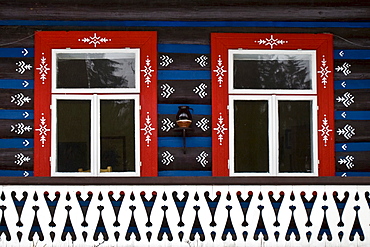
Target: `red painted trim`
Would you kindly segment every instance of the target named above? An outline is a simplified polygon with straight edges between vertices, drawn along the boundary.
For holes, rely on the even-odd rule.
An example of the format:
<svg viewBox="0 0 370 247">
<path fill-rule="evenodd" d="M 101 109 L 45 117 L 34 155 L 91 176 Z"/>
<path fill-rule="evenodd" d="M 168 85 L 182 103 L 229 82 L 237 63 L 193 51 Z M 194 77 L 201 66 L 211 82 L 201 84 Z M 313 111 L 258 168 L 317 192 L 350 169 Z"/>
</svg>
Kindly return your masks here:
<svg viewBox="0 0 370 247">
<path fill-rule="evenodd" d="M 140 132 L 141 159 L 142 163 L 141 170 L 141 176 L 157 176 L 157 125 L 157 36 L 156 32 L 146 31 L 80 31 L 43 31 L 35 33 L 35 83 L 34 94 L 35 98 L 34 111 L 35 118 L 34 149 L 34 172 L 35 176 L 50 176 L 50 167 L 51 145 L 50 139 L 52 130 L 46 132 L 44 146 L 40 139 L 40 124 L 40 120 L 43 115 L 46 120 L 43 126 L 50 129 L 51 123 L 51 70 L 47 71 L 46 79 L 41 77 L 40 70 L 43 56 L 49 69 L 51 69 L 51 49 L 63 49 L 67 48 L 76 49 L 88 49 L 127 48 L 140 48 L 140 69 L 143 69 L 148 56 L 151 61 L 150 85 L 148 88 L 144 76 L 145 72 L 141 72 L 140 93 L 141 114 L 140 121 L 140 128 L 144 127 L 146 119 L 146 114 L 148 111 L 151 118 L 152 127 L 156 129 L 150 132 L 151 143 L 148 147 L 142 134 Z"/>
<path fill-rule="evenodd" d="M 211 36 L 211 57 L 212 79 L 212 114 L 213 118 L 212 122 L 213 134 L 212 132 L 213 144 L 212 158 L 213 160 L 213 176 L 228 176 L 229 139 L 228 132 L 224 136 L 223 145 L 219 145 L 217 132 L 218 124 L 217 120 L 220 111 L 224 117 L 226 128 L 229 128 L 227 107 L 228 103 L 227 72 L 225 72 L 224 85 L 220 88 L 216 71 L 217 70 L 219 55 L 222 58 L 225 70 L 228 70 L 228 50 L 242 48 L 242 49 L 291 50 L 301 49 L 306 50 L 317 50 L 317 71 L 320 71 L 323 56 L 325 56 L 327 69 L 329 72 L 325 73 L 326 86 L 321 83 L 321 73 L 317 73 L 317 90 L 319 110 L 318 113 L 318 129 L 320 130 L 324 119 L 329 131 L 327 141 L 321 136 L 322 130 L 318 135 L 318 153 L 320 162 L 319 169 L 319 176 L 335 176 L 334 132 L 334 85 L 333 44 L 332 34 L 293 34 L 271 33 L 255 33 L 251 34 L 237 33 L 213 33 Z"/>
</svg>

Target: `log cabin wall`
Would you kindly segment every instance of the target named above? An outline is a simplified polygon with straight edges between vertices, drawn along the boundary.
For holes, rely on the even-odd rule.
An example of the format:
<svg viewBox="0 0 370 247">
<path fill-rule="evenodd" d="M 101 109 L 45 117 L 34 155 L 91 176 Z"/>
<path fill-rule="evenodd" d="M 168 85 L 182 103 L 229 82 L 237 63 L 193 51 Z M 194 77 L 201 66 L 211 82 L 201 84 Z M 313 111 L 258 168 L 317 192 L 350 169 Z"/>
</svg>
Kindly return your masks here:
<svg viewBox="0 0 370 247">
<path fill-rule="evenodd" d="M 33 61 L 34 31 L 157 31 L 158 37 L 158 127 L 158 164 L 159 176 L 198 175 L 211 175 L 212 166 L 211 127 L 211 97 L 210 34 L 220 32 L 235 33 L 330 33 L 334 35 L 335 80 L 335 114 L 336 126 L 332 128 L 336 141 L 336 176 L 370 176 L 370 134 L 368 126 L 370 119 L 370 103 L 368 99 L 370 91 L 370 6 L 369 2 L 325 1 L 295 1 L 294 6 L 284 1 L 276 1 L 272 4 L 266 1 L 213 1 L 208 3 L 183 1 L 119 1 L 78 1 L 56 1 L 52 3 L 41 1 L 19 1 L 0 4 L 0 149 L 0 176 L 33 176 L 33 133 L 39 127 L 33 125 L 33 87 L 34 69 L 40 65 Z M 193 131 L 188 132 L 186 154 L 183 149 L 181 135 L 175 128 L 176 115 L 179 105 L 189 105 L 193 110 Z"/>
</svg>

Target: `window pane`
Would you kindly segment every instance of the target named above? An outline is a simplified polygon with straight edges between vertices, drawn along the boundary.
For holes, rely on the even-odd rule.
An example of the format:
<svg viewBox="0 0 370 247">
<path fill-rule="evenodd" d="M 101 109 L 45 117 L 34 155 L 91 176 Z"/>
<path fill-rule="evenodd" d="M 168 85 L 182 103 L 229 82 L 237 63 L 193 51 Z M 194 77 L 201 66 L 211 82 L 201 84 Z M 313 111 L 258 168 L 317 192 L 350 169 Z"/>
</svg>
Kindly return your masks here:
<svg viewBox="0 0 370 247">
<path fill-rule="evenodd" d="M 312 172 L 312 141 L 311 137 L 312 133 L 312 101 L 278 101 L 279 121 L 279 172 L 305 172 L 309 173 Z"/>
<path fill-rule="evenodd" d="M 106 52 L 104 53 L 57 53 L 57 88 L 135 88 L 135 53 L 118 53 Z"/>
<path fill-rule="evenodd" d="M 236 54 L 234 57 L 234 88 L 237 89 L 312 89 L 312 79 L 311 75 L 312 71 L 311 65 L 312 57 L 310 54 Z"/>
<path fill-rule="evenodd" d="M 236 100 L 234 103 L 234 115 L 235 113 L 234 122 L 234 142 L 235 172 L 268 172 L 269 170 L 268 122 L 268 101 L 258 101 Z"/>
<path fill-rule="evenodd" d="M 100 149 L 101 161 L 101 169 L 106 169 L 111 166 L 111 172 L 120 172 L 135 171 L 135 143 L 134 112 L 134 100 L 101 100 L 100 105 L 100 135 L 101 145 Z M 103 172 L 109 172 L 109 170 L 100 170 Z"/>
<path fill-rule="evenodd" d="M 90 170 L 90 154 L 91 144 L 90 140 L 91 118 L 90 101 L 86 100 L 58 100 L 57 103 L 57 172 L 77 172 L 81 168 L 83 171 Z"/>
</svg>

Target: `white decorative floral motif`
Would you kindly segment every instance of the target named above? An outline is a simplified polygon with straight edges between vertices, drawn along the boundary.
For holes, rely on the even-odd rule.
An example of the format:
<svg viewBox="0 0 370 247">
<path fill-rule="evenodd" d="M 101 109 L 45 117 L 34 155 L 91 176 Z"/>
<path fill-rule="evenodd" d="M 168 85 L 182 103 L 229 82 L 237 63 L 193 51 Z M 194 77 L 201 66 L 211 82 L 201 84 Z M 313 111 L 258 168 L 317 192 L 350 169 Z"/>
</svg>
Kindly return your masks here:
<svg viewBox="0 0 370 247">
<path fill-rule="evenodd" d="M 167 166 L 174 161 L 174 156 L 168 151 L 166 151 L 162 153 L 162 155 L 163 159 L 161 160 L 162 164 Z"/>
<path fill-rule="evenodd" d="M 193 89 L 193 91 L 194 93 L 199 95 L 199 97 L 203 99 L 204 98 L 207 96 L 207 92 L 205 92 L 205 90 L 207 87 L 208 86 L 204 83 L 201 83 L 201 84 Z"/>
<path fill-rule="evenodd" d="M 29 52 L 28 51 L 25 47 L 21 52 L 23 55 L 23 56 L 27 56 Z"/>
<path fill-rule="evenodd" d="M 321 74 L 321 82 L 324 86 L 325 89 L 326 87 L 326 85 L 328 81 L 327 82 L 329 75 L 327 75 L 333 71 L 328 70 L 329 66 L 328 68 L 327 62 L 325 58 L 325 55 L 323 55 L 321 62 L 320 72 L 319 70 L 317 73 Z"/>
<path fill-rule="evenodd" d="M 224 68 L 223 62 L 220 54 L 218 57 L 216 68 L 216 69 L 212 71 L 216 73 L 216 75 L 219 85 L 219 87 L 222 87 L 222 84 L 224 80 L 224 75 L 225 77 L 224 73 L 228 72 Z"/>
<path fill-rule="evenodd" d="M 277 39 L 274 39 L 273 35 L 271 35 L 270 38 L 261 39 L 257 41 L 256 39 L 255 43 L 259 43 L 257 44 L 262 45 L 268 46 L 269 45 L 272 50 L 274 47 L 274 45 L 282 45 L 286 43 L 288 43 L 288 41 L 281 40 Z"/>
<path fill-rule="evenodd" d="M 162 97 L 165 98 L 169 98 L 172 94 L 173 93 L 175 92 L 175 89 L 168 84 L 166 83 L 167 84 L 162 84 L 161 87 L 162 91 L 163 90 L 161 94 Z"/>
<path fill-rule="evenodd" d="M 22 153 L 19 153 L 15 155 L 16 161 L 15 159 L 14 163 L 20 166 L 24 165 L 23 164 L 23 163 L 28 162 L 32 159 L 28 156 L 26 156 Z"/>
<path fill-rule="evenodd" d="M 173 122 L 168 118 L 164 118 L 162 121 L 162 125 L 161 130 L 165 132 L 169 132 L 171 129 L 175 127 L 175 123 Z"/>
<path fill-rule="evenodd" d="M 346 62 L 341 66 L 339 66 L 336 68 L 334 69 L 338 72 L 342 72 L 345 76 L 347 76 L 351 73 L 353 73 L 348 69 L 352 66 Z"/>
<path fill-rule="evenodd" d="M 203 151 L 196 157 L 196 161 L 202 165 L 204 168 L 209 162 L 207 159 L 207 158 L 209 155 L 204 151 Z"/>
<path fill-rule="evenodd" d="M 30 103 L 31 98 L 28 96 L 26 96 L 22 93 L 18 93 L 18 94 L 11 96 L 11 103 L 13 103 L 18 106 L 22 106 L 26 103 Z"/>
<path fill-rule="evenodd" d="M 47 132 L 51 131 L 49 130 L 51 129 L 48 129 L 46 124 L 46 120 L 44 116 L 44 113 L 41 113 L 42 117 L 40 119 L 39 129 L 34 129 L 39 132 L 41 133 L 39 133 L 41 145 L 43 148 L 45 145 L 47 135 Z"/>
<path fill-rule="evenodd" d="M 351 93 L 347 92 L 342 96 L 338 96 L 336 100 L 338 101 L 336 102 L 342 103 L 345 107 L 349 107 L 350 105 L 354 103 L 354 97 Z"/>
<path fill-rule="evenodd" d="M 105 38 L 96 35 L 98 34 L 94 33 L 94 36 L 87 37 L 80 39 L 77 40 L 85 43 L 92 44 L 93 44 L 96 49 L 96 46 L 102 43 L 106 43 L 110 41 L 111 41 L 111 39 Z"/>
<path fill-rule="evenodd" d="M 147 87 L 150 87 L 151 82 L 152 74 L 154 71 L 152 68 L 151 63 L 151 59 L 150 61 L 149 56 L 147 56 L 146 62 L 144 66 L 144 69 L 141 70 L 141 72 L 144 72 L 144 75 L 145 81 L 143 82 L 147 84 Z"/>
<path fill-rule="evenodd" d="M 351 155 L 348 155 L 344 158 L 340 158 L 338 162 L 341 165 L 346 165 L 347 169 L 350 169 L 354 167 L 356 165 L 353 162 L 355 158 L 355 157 Z"/>
<path fill-rule="evenodd" d="M 337 133 L 338 135 L 342 135 L 348 140 L 352 138 L 355 134 L 355 127 L 354 129 L 351 125 L 347 124 L 348 125 L 345 125 L 343 129 L 338 128 Z"/>
<path fill-rule="evenodd" d="M 26 132 L 31 132 L 32 128 L 31 126 L 27 126 L 22 123 L 18 123 L 14 125 L 9 126 L 11 127 L 11 132 L 13 132 L 19 135 L 21 135 L 25 133 Z"/>
<path fill-rule="evenodd" d="M 32 69 L 32 65 L 31 64 L 27 64 L 23 61 L 19 61 L 15 64 L 19 67 L 15 70 L 19 73 L 22 74 L 27 70 L 31 70 Z"/>
<path fill-rule="evenodd" d="M 208 65 L 207 58 L 208 60 L 208 57 L 204 55 L 200 55 L 202 56 L 196 58 L 195 61 L 197 63 L 202 67 L 204 67 Z"/>
<path fill-rule="evenodd" d="M 328 121 L 326 117 L 326 114 L 324 114 L 324 119 L 322 121 L 321 129 L 317 131 L 321 132 L 322 140 L 324 141 L 324 145 L 327 146 L 327 143 L 329 139 L 330 133 L 331 131 L 332 133 L 332 128 L 331 130 L 328 122 Z"/>
<path fill-rule="evenodd" d="M 223 122 L 224 118 L 222 117 L 222 113 L 220 112 L 217 124 L 217 128 L 214 128 L 215 132 L 216 131 L 218 132 L 216 133 L 218 137 L 219 143 L 219 145 L 222 145 L 223 139 L 224 139 L 225 131 L 227 131 L 227 128 L 225 127 L 225 123 Z"/>
<path fill-rule="evenodd" d="M 196 125 L 199 128 L 203 131 L 207 131 L 209 129 L 208 122 L 209 124 L 209 120 L 205 118 L 203 118 L 197 122 Z"/>
<path fill-rule="evenodd" d="M 42 84 L 44 84 L 47 79 L 48 72 L 50 69 L 49 67 L 48 69 L 48 64 L 46 62 L 46 58 L 44 57 L 44 53 L 42 53 L 42 57 L 41 59 L 40 66 L 35 70 L 39 70 L 40 80 L 42 80 Z"/>
<path fill-rule="evenodd" d="M 150 145 L 151 140 L 152 141 L 151 137 L 153 133 L 152 132 L 156 129 L 152 127 L 153 124 L 149 115 L 149 112 L 147 112 L 146 120 L 144 124 L 144 128 L 141 128 L 142 131 L 144 131 L 145 141 L 147 143 L 147 147 L 151 146 Z"/>
<path fill-rule="evenodd" d="M 161 63 L 160 61 L 160 65 L 163 67 L 166 67 L 170 65 L 172 62 L 173 64 L 173 59 L 167 55 L 161 55 L 160 58 L 162 61 Z"/>
</svg>

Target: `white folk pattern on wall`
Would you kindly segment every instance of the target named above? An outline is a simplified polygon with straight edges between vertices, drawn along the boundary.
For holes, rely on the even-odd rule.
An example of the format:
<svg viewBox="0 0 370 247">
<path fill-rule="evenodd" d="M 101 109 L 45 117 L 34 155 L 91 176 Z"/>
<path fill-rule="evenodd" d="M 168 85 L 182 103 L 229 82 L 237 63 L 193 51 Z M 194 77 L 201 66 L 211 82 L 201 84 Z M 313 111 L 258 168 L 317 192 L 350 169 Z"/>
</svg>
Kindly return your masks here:
<svg viewBox="0 0 370 247">
<path fill-rule="evenodd" d="M 22 106 L 26 103 L 30 103 L 31 99 L 29 96 L 25 96 L 23 93 L 19 93 L 15 95 L 12 95 L 11 98 L 11 103 L 13 103 L 18 106 Z"/>
<path fill-rule="evenodd" d="M 21 135 L 25 133 L 26 132 L 31 132 L 32 128 L 31 126 L 27 126 L 22 123 L 18 123 L 14 125 L 12 125 L 10 126 L 11 130 L 9 131 L 16 133 L 16 134 Z"/>
<path fill-rule="evenodd" d="M 140 71 L 144 73 L 144 78 L 145 78 L 144 82 L 147 86 L 149 88 L 152 81 L 152 73 L 156 72 L 152 69 L 151 63 L 151 59 L 150 61 L 149 56 L 148 54 L 147 57 L 145 61 L 144 69 L 143 69 Z"/>
<path fill-rule="evenodd" d="M 348 155 L 344 158 L 340 158 L 338 161 L 338 162 L 340 165 L 344 165 L 348 168 L 346 169 L 350 169 L 354 167 L 356 165 L 353 162 L 355 158 L 355 157 L 351 155 Z"/>
<path fill-rule="evenodd" d="M 168 67 L 170 64 L 174 62 L 172 58 L 167 55 L 161 55 L 160 58 L 162 61 L 158 64 L 160 64 L 160 66 L 164 67 Z"/>
<path fill-rule="evenodd" d="M 208 61 L 207 63 L 208 57 L 204 55 L 200 55 L 202 56 L 196 58 L 195 61 L 195 62 L 201 66 L 202 67 L 204 67 L 208 65 Z"/>
<path fill-rule="evenodd" d="M 18 153 L 18 155 L 17 153 L 14 157 L 17 159 L 13 162 L 19 166 L 21 166 L 24 164 L 22 163 L 29 162 L 31 160 L 30 156 L 26 156 L 22 153 Z"/>
<path fill-rule="evenodd" d="M 97 35 L 95 32 L 94 35 L 95 36 L 85 37 L 81 39 L 78 39 L 78 41 L 90 44 L 92 44 L 95 48 L 102 43 L 106 43 L 112 41 L 112 39 L 110 39 L 103 37 L 97 36 Z"/>
<path fill-rule="evenodd" d="M 208 155 L 209 157 L 208 153 L 207 153 L 204 151 L 203 151 L 196 157 L 196 161 L 202 165 L 202 167 L 204 167 L 210 162 L 207 159 Z"/>
<path fill-rule="evenodd" d="M 44 53 L 42 53 L 42 56 L 40 64 L 38 68 L 35 69 L 39 71 L 40 79 L 42 82 L 43 85 L 47 79 L 48 71 L 51 69 L 48 66 L 47 62 L 46 64 L 46 59 L 44 55 Z"/>
<path fill-rule="evenodd" d="M 162 164 L 167 166 L 171 163 L 174 162 L 175 157 L 168 151 L 165 151 L 161 154 L 163 159 L 161 160 Z"/>
<path fill-rule="evenodd" d="M 209 125 L 207 124 L 211 121 L 207 120 L 209 119 L 203 118 L 202 119 L 196 122 L 196 126 L 202 130 L 204 132 L 208 130 L 209 129 Z"/>
<path fill-rule="evenodd" d="M 175 92 L 175 88 L 174 88 L 168 84 L 166 83 L 164 84 L 163 84 L 160 86 L 162 90 L 161 95 L 164 98 L 168 98 Z"/>
<path fill-rule="evenodd" d="M 336 98 L 337 102 L 342 103 L 345 107 L 349 107 L 351 104 L 355 103 L 354 98 L 354 96 L 349 92 L 345 92 L 343 96 L 339 96 Z"/>
<path fill-rule="evenodd" d="M 352 138 L 355 134 L 355 128 L 350 125 L 351 124 L 346 124 L 343 129 L 338 128 L 337 133 L 338 135 L 342 135 L 348 140 Z"/>
<path fill-rule="evenodd" d="M 214 128 L 215 132 L 216 131 L 218 132 L 216 133 L 218 137 L 219 143 L 219 145 L 222 145 L 225 133 L 228 129 L 225 127 L 224 118 L 223 119 L 222 114 L 220 111 L 217 124 L 217 128 Z"/>
<path fill-rule="evenodd" d="M 324 88 L 326 88 L 327 82 L 329 75 L 332 71 L 328 70 L 329 66 L 328 68 L 327 62 L 325 58 L 325 55 L 322 56 L 320 71 L 316 72 L 322 75 L 320 76 L 321 80 L 322 85 L 323 83 Z"/>
<path fill-rule="evenodd" d="M 321 132 L 322 139 L 324 142 L 324 146 L 327 146 L 327 142 L 329 141 L 330 132 L 332 132 L 332 130 L 329 125 L 328 121 L 326 117 L 326 114 L 324 114 L 324 117 L 322 121 L 321 129 L 317 130 L 320 132 Z"/>
<path fill-rule="evenodd" d="M 338 72 L 342 72 L 345 76 L 347 76 L 351 73 L 352 73 L 350 69 L 348 69 L 352 66 L 346 62 L 341 66 L 336 66 L 338 67 L 334 69 Z"/>
<path fill-rule="evenodd" d="M 24 74 L 25 71 L 30 71 L 32 69 L 32 65 L 31 64 L 27 64 L 23 61 L 19 61 L 15 64 L 19 67 L 16 69 L 16 73 L 17 72 L 20 74 Z"/>
<path fill-rule="evenodd" d="M 173 128 L 175 127 L 175 123 L 168 118 L 165 118 L 161 120 L 162 124 L 161 130 L 164 132 L 168 132 Z"/>
<path fill-rule="evenodd" d="M 276 39 L 275 39 L 272 34 L 270 37 L 271 38 L 267 38 L 254 41 L 254 42 L 259 44 L 260 45 L 270 46 L 271 49 L 275 48 L 274 47 L 274 46 L 281 45 L 288 43 L 288 41 Z"/>
<path fill-rule="evenodd" d="M 227 72 L 228 71 L 224 69 L 223 61 L 221 57 L 221 55 L 219 55 L 218 58 L 217 62 L 216 69 L 212 71 L 216 73 L 217 80 L 219 84 L 219 87 L 222 87 L 222 83 L 223 85 L 225 75 L 223 74 Z"/>
<path fill-rule="evenodd" d="M 44 116 L 44 113 L 41 113 L 42 117 L 41 116 L 40 120 L 39 128 L 34 130 L 38 132 L 39 132 L 40 139 L 41 145 L 41 147 L 45 147 L 45 142 L 47 141 L 46 136 L 47 138 L 47 132 L 50 132 L 50 130 L 48 127 L 47 129 L 46 120 Z"/>
<path fill-rule="evenodd" d="M 147 147 L 151 146 L 150 145 L 151 140 L 152 141 L 151 137 L 153 134 L 152 132 L 156 129 L 152 127 L 153 124 L 150 117 L 149 112 L 147 112 L 146 120 L 144 124 L 144 128 L 141 128 L 141 130 L 145 132 L 143 134 L 145 137 L 145 142 L 147 143 Z"/>
<path fill-rule="evenodd" d="M 199 97 L 203 99 L 204 98 L 207 96 L 207 92 L 205 90 L 207 89 L 207 85 L 205 83 L 201 83 L 201 84 L 194 88 L 193 91 L 196 95 L 197 93 Z"/>
</svg>

